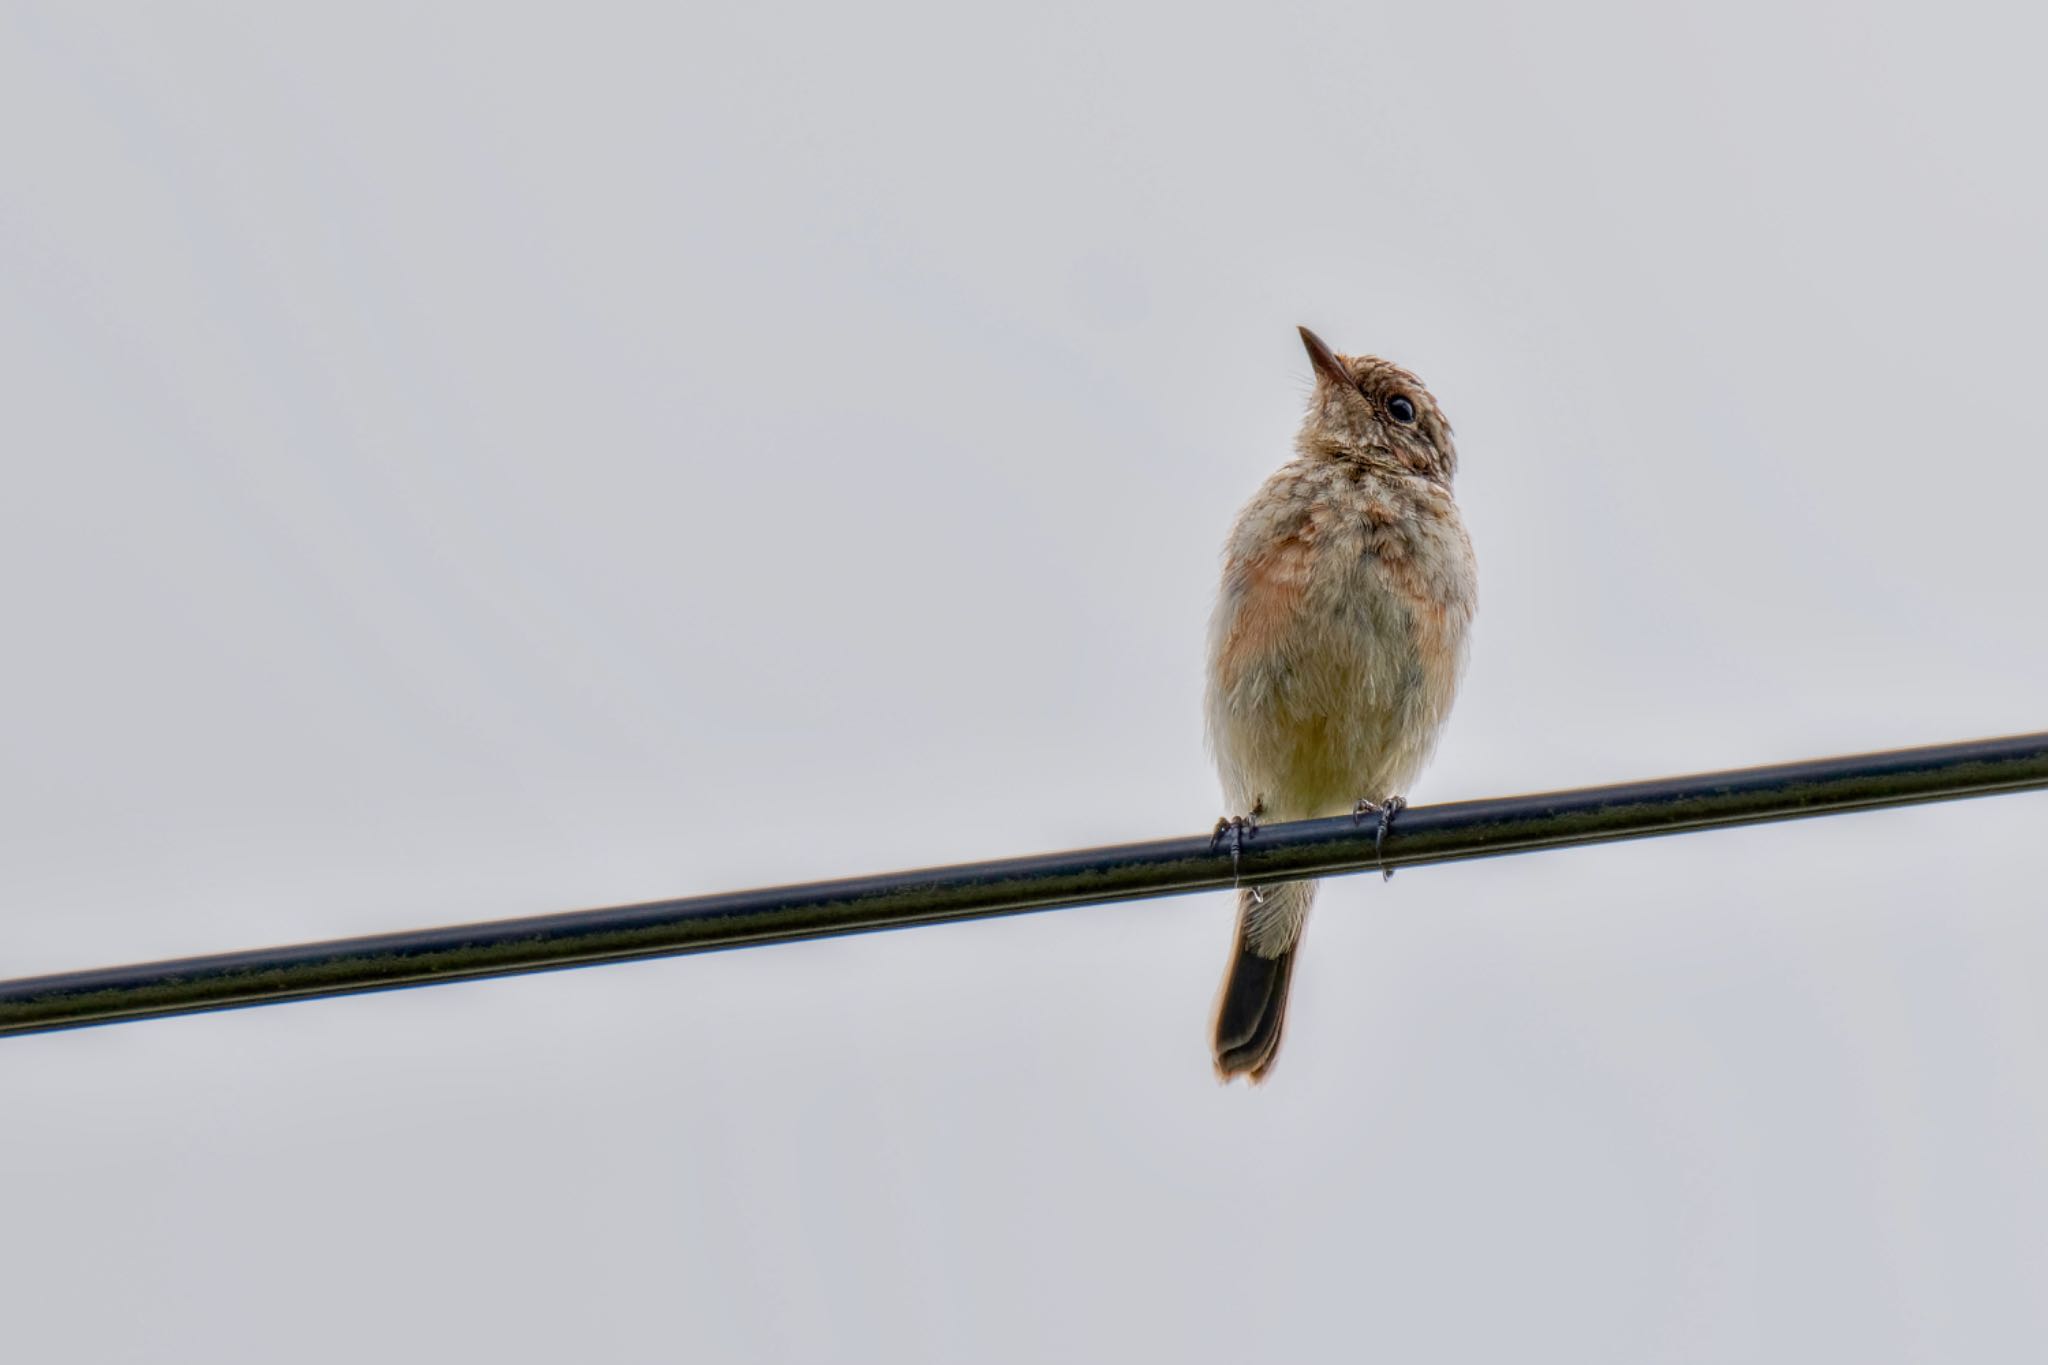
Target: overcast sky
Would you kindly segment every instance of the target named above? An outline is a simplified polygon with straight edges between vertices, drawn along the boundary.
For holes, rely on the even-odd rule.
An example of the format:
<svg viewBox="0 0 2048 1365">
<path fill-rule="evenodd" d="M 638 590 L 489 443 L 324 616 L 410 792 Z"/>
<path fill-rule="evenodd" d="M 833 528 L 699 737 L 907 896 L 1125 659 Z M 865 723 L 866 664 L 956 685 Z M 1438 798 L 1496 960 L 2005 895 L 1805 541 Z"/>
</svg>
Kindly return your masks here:
<svg viewBox="0 0 2048 1365">
<path fill-rule="evenodd" d="M 1468 682 L 1419 803 L 2048 727 L 2048 472 L 2044 20 L 2015 6 L 1558 5 L 978 6 L 877 3 L 705 7 L 7 4 L 0 11 L 0 977 L 1193 832 L 1220 814 L 1199 722 L 1203 633 L 1229 518 L 1286 452 L 1309 384 L 1295 324 L 1418 370 L 1455 422 L 1482 593 Z M 2048 1319 L 2048 930 L 2039 872 L 2048 798 L 2025 796 L 1348 879 L 1325 887 L 1297 978 L 1287 1050 L 1262 1091 L 1217 1086 L 1206 1046 L 1232 908 L 1206 896 L 0 1041 L 0 1312 L 11 1356 L 37 1361 L 1881 1361 L 2037 1359 Z"/>
</svg>

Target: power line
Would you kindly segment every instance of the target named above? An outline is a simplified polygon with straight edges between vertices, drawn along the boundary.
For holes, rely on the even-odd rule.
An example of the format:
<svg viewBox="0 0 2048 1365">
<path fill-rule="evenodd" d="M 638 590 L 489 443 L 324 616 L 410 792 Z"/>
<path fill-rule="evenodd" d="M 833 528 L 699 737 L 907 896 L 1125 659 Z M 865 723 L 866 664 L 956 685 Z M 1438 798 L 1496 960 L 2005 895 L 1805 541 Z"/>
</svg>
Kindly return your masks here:
<svg viewBox="0 0 2048 1365">
<path fill-rule="evenodd" d="M 897 873 L 148 963 L 0 982 L 0 1036 L 131 1020 L 1131 899 L 1227 888 L 1235 883 L 1231 854 L 1199 836 Z M 1343 817 L 1263 826 L 1242 846 L 1241 880 L 1265 882 L 1440 862 L 2048 787 L 2048 732 L 1602 787 L 1411 808 L 1400 815 L 1376 854 L 1374 824 Z"/>
</svg>

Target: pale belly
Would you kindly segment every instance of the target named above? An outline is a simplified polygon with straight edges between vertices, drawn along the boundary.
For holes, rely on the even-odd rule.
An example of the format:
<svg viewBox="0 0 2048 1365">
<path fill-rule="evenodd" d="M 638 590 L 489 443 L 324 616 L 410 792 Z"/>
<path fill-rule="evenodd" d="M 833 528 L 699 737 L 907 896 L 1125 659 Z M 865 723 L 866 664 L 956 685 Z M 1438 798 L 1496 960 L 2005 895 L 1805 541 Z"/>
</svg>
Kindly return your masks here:
<svg viewBox="0 0 2048 1365">
<path fill-rule="evenodd" d="M 1280 629 L 1265 630 L 1257 650 L 1221 651 L 1213 661 L 1209 725 L 1228 799 L 1239 812 L 1262 805 L 1266 819 L 1300 819 L 1351 812 L 1360 800 L 1378 802 L 1406 792 L 1426 761 L 1450 707 L 1461 668 L 1467 610 L 1445 610 L 1433 593 L 1417 598 L 1413 575 L 1394 575 L 1368 554 L 1344 559 L 1346 573 L 1311 583 Z M 1225 600 L 1218 623 L 1219 643 L 1233 636 L 1230 612 L 1239 605 Z"/>
<path fill-rule="evenodd" d="M 1404 608 L 1384 599 L 1356 601 L 1342 608 L 1308 614 L 1266 658 L 1249 663 L 1214 718 L 1217 744 L 1233 799 L 1245 810 L 1262 803 L 1269 819 L 1293 819 L 1349 812 L 1361 799 L 1380 801 L 1406 787 L 1416 776 L 1435 734 L 1426 670 Z"/>
</svg>

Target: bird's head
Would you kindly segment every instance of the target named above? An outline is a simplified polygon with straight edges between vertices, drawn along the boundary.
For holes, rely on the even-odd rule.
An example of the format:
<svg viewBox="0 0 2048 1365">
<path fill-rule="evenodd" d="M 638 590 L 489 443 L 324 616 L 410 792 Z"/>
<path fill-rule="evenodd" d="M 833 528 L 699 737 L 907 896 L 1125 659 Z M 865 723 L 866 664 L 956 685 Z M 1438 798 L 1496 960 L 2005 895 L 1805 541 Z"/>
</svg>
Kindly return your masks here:
<svg viewBox="0 0 2048 1365">
<path fill-rule="evenodd" d="M 1433 397 L 1413 374 L 1378 357 L 1338 355 L 1307 327 L 1298 329 L 1314 369 L 1315 389 L 1296 444 L 1307 458 L 1357 462 L 1411 473 L 1448 484 L 1456 471 L 1456 455 L 1451 429 Z"/>
</svg>

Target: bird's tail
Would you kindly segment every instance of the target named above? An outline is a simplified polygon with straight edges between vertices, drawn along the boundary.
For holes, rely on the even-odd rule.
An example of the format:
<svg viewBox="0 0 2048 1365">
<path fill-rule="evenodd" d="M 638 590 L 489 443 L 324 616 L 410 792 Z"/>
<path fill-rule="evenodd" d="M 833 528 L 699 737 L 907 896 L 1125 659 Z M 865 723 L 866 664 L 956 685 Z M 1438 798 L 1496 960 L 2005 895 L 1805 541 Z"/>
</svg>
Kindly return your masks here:
<svg viewBox="0 0 2048 1365">
<path fill-rule="evenodd" d="M 1314 882 L 1298 881 L 1240 889 L 1235 955 L 1225 978 L 1215 1020 L 1215 1067 L 1224 1082 L 1244 1073 L 1253 1084 L 1263 1080 L 1275 1061 L 1281 1040 L 1295 955 L 1315 890 Z"/>
</svg>

